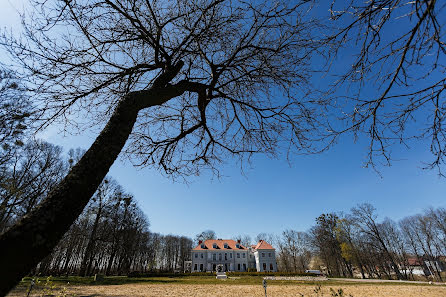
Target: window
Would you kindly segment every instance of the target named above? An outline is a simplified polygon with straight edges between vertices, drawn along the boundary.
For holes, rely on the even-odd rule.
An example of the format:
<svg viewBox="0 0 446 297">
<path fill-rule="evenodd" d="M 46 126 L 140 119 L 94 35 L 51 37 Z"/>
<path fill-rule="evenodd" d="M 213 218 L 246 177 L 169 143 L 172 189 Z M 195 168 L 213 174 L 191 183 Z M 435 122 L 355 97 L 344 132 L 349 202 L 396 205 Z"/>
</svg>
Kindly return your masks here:
<svg viewBox="0 0 446 297">
<path fill-rule="evenodd" d="M 252 255 L 250 255 L 251 260 L 252 259 Z"/>
<path fill-rule="evenodd" d="M 238 271 L 240 271 L 240 264 L 238 264 Z"/>
<path fill-rule="evenodd" d="M 205 244 L 201 244 L 201 248 L 204 249 L 206 248 Z"/>
<path fill-rule="evenodd" d="M 240 258 L 240 253 L 237 253 L 237 258 Z"/>
<path fill-rule="evenodd" d="M 240 244 L 238 242 L 236 245 L 236 248 L 240 248 Z"/>
<path fill-rule="evenodd" d="M 224 248 L 228 248 L 228 244 L 226 243 L 224 243 Z"/>
<path fill-rule="evenodd" d="M 213 260 L 216 260 L 216 253 L 213 253 L 212 258 L 213 256 Z"/>
<path fill-rule="evenodd" d="M 227 260 L 227 253 L 225 253 L 225 260 Z"/>
<path fill-rule="evenodd" d="M 216 249 L 217 248 L 217 244 L 215 243 L 213 243 L 213 248 Z"/>
<path fill-rule="evenodd" d="M 219 260 L 222 260 L 222 255 L 223 254 L 219 253 Z"/>
<path fill-rule="evenodd" d="M 266 271 L 266 263 L 263 263 L 263 271 Z"/>
<path fill-rule="evenodd" d="M 233 258 L 233 254 L 231 252 L 230 254 L 230 258 L 232 259 Z"/>
<path fill-rule="evenodd" d="M 269 253 L 269 257 L 272 257 L 272 255 L 273 254 Z"/>
<path fill-rule="evenodd" d="M 203 270 L 203 264 L 200 264 L 200 272 L 204 271 Z"/>
<path fill-rule="evenodd" d="M 195 254 L 195 258 L 198 258 L 198 254 L 196 252 Z"/>
<path fill-rule="evenodd" d="M 194 271 L 197 271 L 197 264 L 195 264 L 194 267 Z"/>
<path fill-rule="evenodd" d="M 244 259 L 245 257 L 246 259 L 246 254 L 245 253 L 242 254 Z"/>
<path fill-rule="evenodd" d="M 202 259 L 204 258 L 204 254 L 202 253 L 200 254 Z"/>
<path fill-rule="evenodd" d="M 273 265 L 274 264 L 270 263 L 270 270 L 273 271 L 274 269 L 273 270 Z"/>
<path fill-rule="evenodd" d="M 262 257 L 265 257 L 265 253 L 262 253 Z"/>
<path fill-rule="evenodd" d="M 243 264 L 243 271 L 246 271 L 246 264 Z"/>
</svg>

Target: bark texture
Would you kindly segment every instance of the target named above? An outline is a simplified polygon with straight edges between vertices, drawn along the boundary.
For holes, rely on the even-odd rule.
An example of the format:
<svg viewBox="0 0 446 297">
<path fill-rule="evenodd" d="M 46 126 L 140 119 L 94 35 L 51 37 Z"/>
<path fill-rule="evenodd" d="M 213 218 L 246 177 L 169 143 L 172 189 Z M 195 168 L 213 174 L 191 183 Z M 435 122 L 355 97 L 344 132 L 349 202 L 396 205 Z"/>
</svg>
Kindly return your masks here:
<svg viewBox="0 0 446 297">
<path fill-rule="evenodd" d="M 4 296 L 20 282 L 43 258 L 49 254 L 72 224 L 81 213 L 107 173 L 122 149 L 132 130 L 139 111 L 144 108 L 161 104 L 176 96 L 180 95 L 185 91 L 181 83 L 172 86 L 167 82 L 175 76 L 169 71 L 160 76 L 153 88 L 128 94 L 121 100 L 107 124 L 90 148 L 63 180 L 36 209 L 26 216 L 18 223 L 0 236 L 0 261 L 2 268 L 0 272 L 0 296 Z M 182 64 L 172 70 L 177 74 Z"/>
</svg>

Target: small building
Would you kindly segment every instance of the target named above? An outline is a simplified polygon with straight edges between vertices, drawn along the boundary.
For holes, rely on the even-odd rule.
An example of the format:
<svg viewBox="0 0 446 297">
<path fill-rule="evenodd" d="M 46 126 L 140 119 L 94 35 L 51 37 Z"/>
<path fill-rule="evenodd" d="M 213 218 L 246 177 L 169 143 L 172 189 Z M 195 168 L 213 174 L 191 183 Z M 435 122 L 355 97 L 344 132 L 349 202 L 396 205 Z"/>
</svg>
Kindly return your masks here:
<svg viewBox="0 0 446 297">
<path fill-rule="evenodd" d="M 221 267 L 224 271 L 242 271 L 254 270 L 262 272 L 265 271 L 277 271 L 277 266 L 275 256 L 275 249 L 265 241 L 261 240 L 255 245 L 248 247 L 243 246 L 240 242 L 229 239 L 218 239 L 214 240 L 199 241 L 198 245 L 192 250 L 191 255 L 192 263 L 191 272 L 209 272 L 217 270 L 217 266 Z"/>
<path fill-rule="evenodd" d="M 408 267 L 409 271 L 412 275 L 419 276 L 423 276 L 427 275 L 424 263 L 422 259 L 421 258 L 413 257 L 409 257 L 407 260 Z"/>
<path fill-rule="evenodd" d="M 444 266 L 440 258 L 431 260 L 423 259 L 423 257 L 417 257 L 419 258 L 412 256 L 414 257 L 409 257 L 407 260 L 408 272 L 412 274 L 412 275 L 421 276 L 429 276 L 437 274 L 435 273 L 440 273 L 444 271 Z M 400 267 L 400 269 L 404 271 L 404 267 Z"/>
</svg>

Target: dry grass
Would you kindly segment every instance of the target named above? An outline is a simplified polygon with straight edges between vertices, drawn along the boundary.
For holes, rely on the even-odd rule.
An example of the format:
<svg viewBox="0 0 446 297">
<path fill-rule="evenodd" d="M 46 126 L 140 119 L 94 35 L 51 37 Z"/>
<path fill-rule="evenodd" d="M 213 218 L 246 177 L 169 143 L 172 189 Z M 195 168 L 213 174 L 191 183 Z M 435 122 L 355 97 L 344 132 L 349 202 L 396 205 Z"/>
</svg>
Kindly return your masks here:
<svg viewBox="0 0 446 297">
<path fill-rule="evenodd" d="M 204 284 L 144 284 L 140 283 L 138 284 L 82 286 L 71 286 L 68 288 L 69 296 L 78 296 L 99 297 L 112 296 L 116 297 L 133 296 L 209 296 L 215 297 L 244 296 L 253 296 L 264 297 L 263 287 L 260 285 L 228 285 L 222 284 L 218 285 Z M 343 296 L 347 297 L 351 295 L 355 297 L 419 297 L 423 296 L 436 297 L 442 297 L 446 296 L 446 286 L 421 285 L 417 286 L 411 285 L 393 285 L 366 284 L 355 285 L 333 284 L 321 286 L 321 293 L 315 293 L 315 285 L 301 284 L 296 284 L 290 285 L 272 285 L 268 286 L 268 297 L 280 297 L 299 296 L 312 297 L 333 296 L 330 291 L 330 288 L 337 290 L 342 288 L 344 292 Z M 21 290 L 7 296 L 24 296 Z"/>
</svg>

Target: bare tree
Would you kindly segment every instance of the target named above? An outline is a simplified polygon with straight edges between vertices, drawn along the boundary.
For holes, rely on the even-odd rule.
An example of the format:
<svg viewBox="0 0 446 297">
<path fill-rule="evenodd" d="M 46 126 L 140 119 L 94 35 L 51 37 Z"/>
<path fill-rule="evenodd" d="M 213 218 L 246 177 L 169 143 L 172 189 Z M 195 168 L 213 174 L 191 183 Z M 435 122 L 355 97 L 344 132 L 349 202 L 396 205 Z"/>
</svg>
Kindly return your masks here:
<svg viewBox="0 0 446 297">
<path fill-rule="evenodd" d="M 339 276 L 350 277 L 353 275 L 351 264 L 343 255 L 341 248 L 341 243 L 339 240 L 337 235 L 338 231 L 338 223 L 340 219 L 338 215 L 334 213 L 327 214 L 323 214 L 316 218 L 316 226 L 311 228 L 310 232 L 312 243 L 326 267 L 328 274 L 332 276 Z"/>
<path fill-rule="evenodd" d="M 299 271 L 302 272 L 308 269 L 311 258 L 310 245 L 310 237 L 307 233 L 303 232 L 299 232 L 294 230 L 286 230 L 282 232 L 282 237 L 279 243 L 279 261 L 284 265 L 286 270 L 295 272 Z"/>
<path fill-rule="evenodd" d="M 0 144 L 0 181 L 7 166 L 10 159 L 14 154 L 15 150 L 23 145 L 23 138 L 30 120 L 32 110 L 29 98 L 26 97 L 26 92 L 20 80 L 9 70 L 4 68 L 0 64 Z"/>
<path fill-rule="evenodd" d="M 52 249 L 82 211 L 129 138 L 126 152 L 134 156 L 140 165 L 152 165 L 169 174 L 194 174 L 203 168 L 217 169 L 216 165 L 229 155 L 243 158 L 257 152 L 274 155 L 279 144 L 287 143 L 292 150 L 312 150 L 311 138 L 318 122 L 312 118 L 313 111 L 300 96 L 308 78 L 308 63 L 316 44 L 309 35 L 312 24 L 304 16 L 308 8 L 307 0 L 289 5 L 288 1 L 268 2 L 235 2 L 219 0 L 171 1 L 114 0 L 98 1 L 32 1 L 37 13 L 25 21 L 25 38 L 3 37 L 2 43 L 29 76 L 29 90 L 39 99 L 40 117 L 43 127 L 59 120 L 74 124 L 72 113 L 82 114 L 99 123 L 108 122 L 94 143 L 59 185 L 37 209 L 0 237 L 0 252 L 3 271 L 0 294 L 4 295 Z"/>
<path fill-rule="evenodd" d="M 399 0 L 383 0 L 371 1 L 351 0 L 347 1 L 333 0 L 330 9 L 330 20 L 328 24 L 332 30 L 325 41 L 332 46 L 327 47 L 327 52 L 333 59 L 330 69 L 336 69 L 335 75 L 336 81 L 331 87 L 335 112 L 342 111 L 341 126 L 333 124 L 332 128 L 328 134 L 339 136 L 349 131 L 359 137 L 365 134 L 370 141 L 367 165 L 376 166 L 377 159 L 387 166 L 391 161 L 391 147 L 396 144 L 410 145 L 409 141 L 422 139 L 430 142 L 430 150 L 434 158 L 426 167 L 440 169 L 445 160 L 446 153 L 445 146 L 445 96 L 446 84 L 445 71 L 446 43 L 444 31 L 446 6 L 442 1 L 430 0 L 403 1 Z M 344 59 L 339 64 L 335 60 L 343 55 Z"/>
<path fill-rule="evenodd" d="M 241 245 L 247 247 L 251 246 L 252 242 L 252 240 L 250 236 L 245 234 L 246 235 L 240 235 L 234 236 L 235 240 L 240 241 Z"/>
<path fill-rule="evenodd" d="M 8 191 L 7 186 L 8 182 L 11 178 L 11 176 L 14 157 L 17 157 L 24 144 L 24 140 L 30 115 L 32 110 L 31 105 L 28 99 L 25 95 L 25 91 L 22 85 L 12 72 L 4 68 L 0 65 L 0 144 L 0 222 L 4 221 L 3 217 L 6 210 L 8 202 L 6 197 Z"/>
<path fill-rule="evenodd" d="M 165 236 L 150 232 L 147 218 L 137 205 L 109 175 L 100 186 L 90 202 L 76 221 L 55 248 L 52 253 L 41 261 L 33 273 L 45 275 L 77 274 L 82 275 L 89 275 L 100 273 L 111 275 L 136 275 L 154 270 L 171 272 L 184 269 L 184 262 L 190 258 L 190 252 L 192 248 L 192 240 L 183 236 L 169 235 Z"/>
<path fill-rule="evenodd" d="M 359 268 L 363 279 L 365 278 L 364 267 L 360 254 L 358 245 L 358 239 L 357 228 L 355 228 L 354 220 L 346 216 L 340 219 L 339 219 L 337 223 L 336 234 L 337 239 L 340 243 L 341 253 L 342 257 L 344 258 L 355 266 Z"/>
<path fill-rule="evenodd" d="M 4 167 L 3 173 L 3 177 L 0 181 L 0 230 L 4 231 L 12 224 L 22 217 L 31 212 L 49 192 L 62 178 L 66 173 L 66 168 L 61 155 L 62 148 L 43 141 L 33 140 L 29 140 L 27 144 L 23 144 L 18 148 L 14 149 L 14 153 L 10 152 L 8 160 L 8 165 Z"/>
<path fill-rule="evenodd" d="M 275 245 L 278 240 L 278 238 L 275 234 L 271 233 L 267 233 L 264 232 L 260 233 L 254 238 L 255 242 L 256 243 L 257 243 L 261 240 L 265 240 L 266 241 L 272 245 Z"/>
<path fill-rule="evenodd" d="M 362 233 L 366 235 L 371 239 L 376 242 L 376 247 L 382 251 L 385 258 L 385 261 L 389 263 L 391 268 L 399 280 L 404 278 L 400 271 L 394 254 L 392 251 L 388 241 L 386 238 L 386 232 L 382 228 L 376 221 L 377 217 L 375 210 L 376 210 L 371 204 L 365 203 L 352 208 L 351 212 L 353 217 L 359 225 Z"/>
<path fill-rule="evenodd" d="M 93 263 L 93 253 L 95 246 L 95 244 L 98 239 L 97 234 L 100 222 L 105 214 L 105 209 L 108 205 L 113 203 L 113 197 L 115 193 L 113 193 L 116 189 L 116 182 L 106 177 L 103 181 L 98 188 L 96 193 L 90 201 L 88 208 L 89 212 L 86 214 L 93 217 L 91 231 L 88 237 L 88 239 L 80 269 L 79 275 L 84 276 L 90 274 L 91 267 Z"/>
<path fill-rule="evenodd" d="M 60 120 L 68 128 L 85 128 L 79 118 L 91 119 L 93 125 L 108 122 L 92 146 L 66 177 L 38 208 L 0 238 L 0 259 L 7 274 L 0 278 L 1 294 L 5 294 L 52 249 L 81 212 L 123 148 L 136 165 L 153 166 L 174 177 L 196 174 L 203 169 L 211 169 L 218 174 L 218 164 L 230 155 L 246 162 L 253 153 L 264 153 L 275 157 L 279 145 L 284 145 L 292 152 L 316 152 L 327 147 L 317 145 L 324 139 L 331 145 L 341 134 L 351 131 L 357 135 L 364 132 L 371 138 L 369 164 L 373 164 L 375 155 L 383 156 L 389 162 L 388 146 L 396 140 L 402 142 L 413 136 L 432 139 L 431 150 L 435 157 L 431 166 L 442 165 L 444 154 L 444 66 L 441 62 L 445 52 L 441 22 L 437 17 L 445 8 L 435 0 L 403 2 L 395 0 L 365 2 L 353 0 L 349 2 L 333 1 L 332 16 L 346 26 L 323 40 L 313 37 L 317 23 L 308 19 L 309 1 L 254 1 L 232 2 L 228 0 L 159 1 L 155 0 L 54 1 L 34 0 L 35 14 L 25 20 L 24 38 L 3 37 L 1 42 L 24 70 L 30 92 L 38 102 L 42 128 Z M 353 67 L 335 83 L 337 87 L 353 81 L 353 93 L 332 101 L 329 96 L 315 100 L 306 96 L 312 55 L 320 50 L 320 45 L 330 45 L 330 55 L 336 55 L 352 36 L 357 38 L 359 53 Z M 334 124 L 321 135 L 320 127 L 326 124 L 330 104 L 343 107 L 342 127 Z M 390 42 L 380 42 L 383 33 L 405 14 L 405 30 Z M 420 115 L 431 125 L 413 135 L 408 135 L 407 125 Z M 364 86 L 368 86 L 369 78 L 381 87 L 380 95 L 362 98 Z"/>
<path fill-rule="evenodd" d="M 197 245 L 199 241 L 204 241 L 212 239 L 216 239 L 216 233 L 212 230 L 206 230 L 200 233 L 195 236 L 195 241 Z"/>
</svg>

